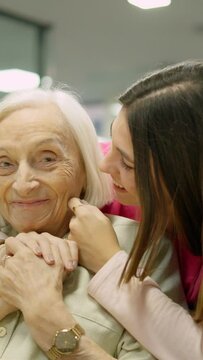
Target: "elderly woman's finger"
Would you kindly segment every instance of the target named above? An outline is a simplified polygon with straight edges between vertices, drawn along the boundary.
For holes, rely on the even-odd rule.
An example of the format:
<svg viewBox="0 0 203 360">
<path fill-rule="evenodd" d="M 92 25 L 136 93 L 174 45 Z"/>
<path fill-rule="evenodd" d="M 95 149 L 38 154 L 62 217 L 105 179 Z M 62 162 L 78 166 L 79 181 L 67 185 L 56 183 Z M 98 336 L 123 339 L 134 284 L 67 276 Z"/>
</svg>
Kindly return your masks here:
<svg viewBox="0 0 203 360">
<path fill-rule="evenodd" d="M 43 234 L 38 234 L 38 236 L 37 241 L 41 251 L 42 255 L 42 256 L 47 264 L 51 265 L 55 263 L 55 256 L 54 258 L 53 250 L 51 242 L 47 233 L 41 233 Z"/>
<path fill-rule="evenodd" d="M 72 244 L 69 244 L 69 241 L 65 239 L 61 239 L 61 240 L 58 245 L 61 257 L 65 267 L 68 271 L 72 271 L 76 268 L 77 264 L 77 243 L 76 245 L 74 241 L 73 243 L 75 244 L 75 252 L 74 249 L 74 245 Z M 72 243 L 72 241 L 70 242 Z"/>
<path fill-rule="evenodd" d="M 65 268 L 69 271 L 73 271 L 74 269 L 71 252 L 70 251 L 69 245 L 66 239 L 62 239 L 54 236 L 47 233 L 42 234 L 50 241 L 52 252 L 54 247 L 56 247 L 58 250 L 58 256 L 57 254 L 58 260 L 56 260 L 62 262 Z"/>
<path fill-rule="evenodd" d="M 70 240 L 65 240 L 67 241 L 69 246 L 69 250 L 70 252 L 73 265 L 74 270 L 77 267 L 78 263 L 78 246 L 76 242 L 72 240 L 68 239 Z"/>
<path fill-rule="evenodd" d="M 38 240 L 39 234 L 33 231 L 34 232 L 25 233 L 21 233 L 17 235 L 15 239 L 19 242 L 19 241 L 27 247 L 31 249 L 35 255 L 39 256 L 43 255 L 42 254 L 40 247 L 38 243 Z"/>
<path fill-rule="evenodd" d="M 6 264 L 6 260 L 12 257 L 12 255 L 6 255 L 8 254 L 4 255 L 4 256 L 0 261 L 0 265 L 4 267 L 5 267 Z"/>
<path fill-rule="evenodd" d="M 43 233 L 40 236 L 41 238 L 40 242 L 43 256 L 46 257 L 47 253 L 47 244 L 49 244 L 50 248 L 51 253 L 52 251 L 52 256 L 54 256 L 53 251 L 53 247 L 57 247 L 60 260 L 68 271 L 72 271 L 76 268 L 77 264 L 78 257 L 77 250 L 77 244 L 73 244 L 69 245 L 69 243 L 67 239 L 62 239 L 54 236 L 48 233 Z"/>
<path fill-rule="evenodd" d="M 79 252 L 78 245 L 76 241 L 74 239 L 72 235 L 71 231 L 70 231 L 67 237 L 67 240 L 66 240 L 69 247 L 69 248 L 71 255 L 71 256 L 73 263 L 74 268 L 76 268 L 78 264 Z M 72 217 L 71 221 L 75 220 Z"/>
<path fill-rule="evenodd" d="M 21 242 L 20 241 L 16 241 L 16 237 L 8 237 L 5 241 L 5 246 L 6 252 L 7 254 L 11 254 L 13 255 L 17 252 L 21 250 L 25 245 Z"/>
<path fill-rule="evenodd" d="M 7 238 L 5 244 L 7 253 L 9 253 L 13 254 L 17 251 L 21 249 L 22 249 L 23 246 L 30 248 L 36 255 L 40 256 L 41 254 L 41 252 L 36 240 L 37 233 L 32 232 L 36 235 L 35 236 L 31 235 L 32 233 L 21 233 L 19 234 L 15 237 L 11 237 Z"/>
</svg>

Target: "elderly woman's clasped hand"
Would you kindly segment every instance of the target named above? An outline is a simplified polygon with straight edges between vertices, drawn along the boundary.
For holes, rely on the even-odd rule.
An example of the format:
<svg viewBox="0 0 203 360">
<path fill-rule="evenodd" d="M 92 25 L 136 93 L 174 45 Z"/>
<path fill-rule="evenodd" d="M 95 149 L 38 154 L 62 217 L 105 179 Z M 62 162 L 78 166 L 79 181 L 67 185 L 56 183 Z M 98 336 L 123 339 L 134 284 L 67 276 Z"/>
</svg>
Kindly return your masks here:
<svg viewBox="0 0 203 360">
<path fill-rule="evenodd" d="M 59 258 L 64 267 L 67 271 L 72 271 L 77 267 L 78 259 L 78 247 L 76 242 L 66 239 L 67 238 L 62 239 L 52 235 L 48 233 L 43 233 L 39 234 L 35 231 L 27 233 L 21 233 L 14 237 L 8 237 L 5 241 L 5 249 L 7 255 L 12 255 L 25 247 L 29 248 L 35 255 L 39 257 L 43 257 L 46 263 L 50 265 L 54 264 L 56 260 L 55 256 L 57 252 L 57 260 Z"/>
<path fill-rule="evenodd" d="M 29 309 L 33 310 L 37 307 L 36 300 L 40 302 L 42 298 L 53 299 L 55 294 L 61 299 L 62 293 L 62 287 L 64 268 L 58 249 L 56 246 L 52 248 L 52 252 L 54 255 L 54 259 L 55 263 L 51 266 L 48 266 L 42 258 L 35 256 L 32 250 L 25 246 L 18 245 L 18 250 L 11 256 L 6 258 L 4 266 L 1 266 L 0 277 L 0 295 L 5 301 L 23 311 L 25 319 Z M 38 292 L 37 298 L 32 296 L 37 292 Z M 50 293 L 50 287 L 53 292 L 54 294 Z M 33 270 L 37 269 L 37 271 Z"/>
<path fill-rule="evenodd" d="M 42 329 L 39 331 L 39 324 L 42 319 L 40 314 L 44 314 L 48 313 L 54 309 L 57 311 L 58 307 L 68 314 L 67 309 L 63 308 L 63 293 L 64 265 L 61 260 L 60 251 L 58 246 L 52 246 L 52 252 L 54 259 L 54 263 L 51 267 L 47 265 L 43 258 L 36 256 L 31 249 L 19 243 L 15 247 L 16 250 L 12 249 L 13 256 L 6 256 L 3 267 L 1 264 L 0 279 L 0 295 L 2 303 L 7 309 L 7 313 L 10 313 L 16 310 L 16 308 L 22 311 L 25 322 L 29 328 L 33 338 L 41 348 L 46 350 L 47 344 L 52 341 L 49 334 L 43 328 L 44 334 L 43 338 L 41 334 Z M 70 313 L 69 319 L 71 324 L 74 322 Z M 41 313 L 38 315 L 39 309 L 41 309 Z M 45 323 L 45 329 L 49 325 Z M 7 242 L 11 242 L 9 238 Z"/>
<path fill-rule="evenodd" d="M 74 270 L 77 266 L 78 252 L 77 244 L 73 241 L 58 238 L 48 233 L 37 234 L 36 232 L 32 232 L 28 233 L 21 233 L 14 237 L 8 237 L 5 241 L 5 246 L 1 247 L 0 260 L 1 271 L 0 274 L 0 310 L 1 318 L 17 310 L 17 308 L 22 310 L 23 306 L 23 299 L 32 306 L 31 304 L 32 298 L 28 302 L 29 294 L 27 287 L 28 285 L 33 292 L 35 287 L 30 287 L 33 281 L 36 284 L 35 280 L 39 283 L 38 279 L 44 279 L 36 275 L 37 279 L 33 280 L 29 279 L 29 275 L 38 274 L 39 268 L 46 273 L 48 267 L 43 265 L 43 261 L 54 268 L 57 263 L 57 268 L 63 269 L 62 274 L 62 280 L 66 277 L 69 272 Z M 32 271 L 37 267 L 37 272 Z M 18 288 L 20 284 L 23 288 Z M 38 256 L 38 260 L 34 258 Z M 27 269 L 28 263 L 29 265 L 29 269 Z M 49 270 L 52 274 L 53 270 Z M 8 289 L 12 288 L 12 292 Z"/>
</svg>

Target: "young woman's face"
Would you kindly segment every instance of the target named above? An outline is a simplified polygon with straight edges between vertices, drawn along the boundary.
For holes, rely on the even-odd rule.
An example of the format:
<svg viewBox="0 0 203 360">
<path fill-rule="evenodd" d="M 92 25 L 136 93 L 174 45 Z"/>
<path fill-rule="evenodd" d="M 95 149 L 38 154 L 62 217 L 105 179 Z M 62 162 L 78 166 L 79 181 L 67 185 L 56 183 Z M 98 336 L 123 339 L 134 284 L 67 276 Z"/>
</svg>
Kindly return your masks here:
<svg viewBox="0 0 203 360">
<path fill-rule="evenodd" d="M 133 147 L 130 134 L 129 127 L 128 127 L 126 110 L 122 108 L 117 117 L 113 123 L 112 128 L 112 143 L 111 148 L 106 156 L 102 162 L 100 167 L 102 171 L 107 173 L 111 175 L 113 182 L 114 189 L 116 198 L 120 203 L 128 205 L 132 205 L 139 204 L 135 182 L 134 167 L 134 162 Z"/>
</svg>

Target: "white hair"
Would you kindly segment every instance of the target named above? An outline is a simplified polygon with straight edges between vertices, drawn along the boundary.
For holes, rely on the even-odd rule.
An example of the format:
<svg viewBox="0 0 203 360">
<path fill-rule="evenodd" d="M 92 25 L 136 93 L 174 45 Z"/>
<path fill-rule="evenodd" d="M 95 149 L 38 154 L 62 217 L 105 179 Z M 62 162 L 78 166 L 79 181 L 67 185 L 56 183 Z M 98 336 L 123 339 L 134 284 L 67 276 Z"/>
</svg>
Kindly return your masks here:
<svg viewBox="0 0 203 360">
<path fill-rule="evenodd" d="M 102 153 L 98 143 L 96 132 L 92 122 L 88 114 L 78 101 L 75 96 L 69 92 L 63 90 L 53 89 L 50 90 L 37 89 L 29 91 L 17 92 L 6 96 L 0 103 L 0 119 L 4 118 L 11 112 L 28 107 L 39 107 L 43 105 L 55 104 L 59 109 L 68 125 L 79 148 L 83 159 L 86 173 L 86 187 L 84 196 L 84 200 L 93 205 L 101 207 L 112 200 L 112 188 L 110 178 L 107 174 L 100 172 L 99 168 L 99 164 L 102 158 Z"/>
</svg>

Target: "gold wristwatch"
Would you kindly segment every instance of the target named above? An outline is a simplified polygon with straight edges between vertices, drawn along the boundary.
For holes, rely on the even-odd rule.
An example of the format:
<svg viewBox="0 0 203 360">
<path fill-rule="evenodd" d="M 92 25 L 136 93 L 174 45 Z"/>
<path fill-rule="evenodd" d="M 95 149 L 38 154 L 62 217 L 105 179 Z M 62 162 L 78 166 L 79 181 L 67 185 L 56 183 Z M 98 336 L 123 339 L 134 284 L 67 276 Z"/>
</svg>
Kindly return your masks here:
<svg viewBox="0 0 203 360">
<path fill-rule="evenodd" d="M 80 340 L 81 336 L 85 334 L 85 332 L 83 328 L 78 324 L 76 324 L 73 328 L 69 329 L 62 329 L 57 331 L 55 335 L 53 345 L 46 354 L 49 359 L 52 360 L 58 360 L 63 359 L 63 356 L 73 353 L 77 348 Z"/>
</svg>

